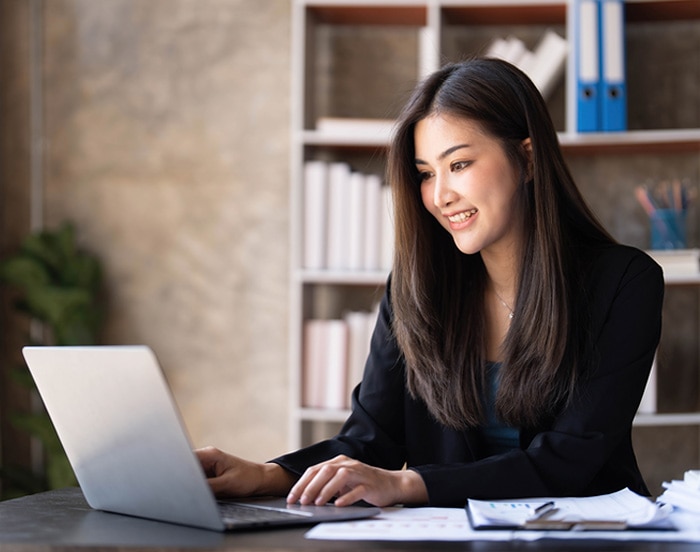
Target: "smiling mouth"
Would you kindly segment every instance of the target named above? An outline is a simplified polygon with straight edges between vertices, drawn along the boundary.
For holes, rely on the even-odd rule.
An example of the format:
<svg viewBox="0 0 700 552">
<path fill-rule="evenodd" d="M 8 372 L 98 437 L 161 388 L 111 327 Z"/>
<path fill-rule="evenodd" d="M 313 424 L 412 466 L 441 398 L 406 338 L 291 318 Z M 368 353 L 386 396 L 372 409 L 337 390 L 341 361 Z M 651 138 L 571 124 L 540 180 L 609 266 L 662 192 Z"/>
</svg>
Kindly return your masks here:
<svg viewBox="0 0 700 552">
<path fill-rule="evenodd" d="M 478 210 L 475 208 L 470 210 L 455 214 L 447 217 L 450 222 L 454 223 L 458 223 L 463 222 L 469 219 L 472 215 L 476 214 Z"/>
</svg>

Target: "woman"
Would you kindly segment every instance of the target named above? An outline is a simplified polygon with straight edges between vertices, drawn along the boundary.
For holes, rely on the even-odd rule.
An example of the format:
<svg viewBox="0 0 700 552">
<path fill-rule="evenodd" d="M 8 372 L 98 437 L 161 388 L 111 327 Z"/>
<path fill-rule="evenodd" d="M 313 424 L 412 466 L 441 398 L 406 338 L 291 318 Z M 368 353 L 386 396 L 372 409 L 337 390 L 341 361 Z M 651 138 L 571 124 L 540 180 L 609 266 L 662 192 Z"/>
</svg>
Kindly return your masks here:
<svg viewBox="0 0 700 552">
<path fill-rule="evenodd" d="M 649 495 L 637 465 L 631 442 L 631 428 L 660 336 L 663 281 L 661 269 L 641 251 L 615 243 L 587 208 L 565 164 L 545 104 L 530 80 L 513 66 L 499 60 L 477 59 L 444 67 L 419 85 L 400 117 L 389 155 L 388 177 L 394 193 L 396 233 L 394 266 L 381 306 L 362 383 L 354 390 L 352 412 L 338 436 L 263 464 L 251 463 L 208 447 L 197 452 L 216 495 L 287 494 L 289 502 L 347 505 L 361 499 L 379 506 L 401 503 L 460 507 L 466 498 L 500 498 L 595 495 L 626 488 Z"/>
</svg>

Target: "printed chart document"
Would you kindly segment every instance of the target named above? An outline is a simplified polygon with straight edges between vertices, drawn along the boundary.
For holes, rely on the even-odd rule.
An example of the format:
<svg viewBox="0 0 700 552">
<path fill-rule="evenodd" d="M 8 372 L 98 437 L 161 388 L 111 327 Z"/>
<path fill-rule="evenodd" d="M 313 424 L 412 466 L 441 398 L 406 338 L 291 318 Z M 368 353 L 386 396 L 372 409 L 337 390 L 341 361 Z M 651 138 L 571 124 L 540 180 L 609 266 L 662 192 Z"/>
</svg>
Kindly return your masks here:
<svg viewBox="0 0 700 552">
<path fill-rule="evenodd" d="M 449 541 L 470 540 L 469 535 L 476 534 L 471 529 L 463 508 L 402 508 L 383 508 L 381 513 L 373 519 L 374 523 L 369 524 L 347 523 L 343 522 L 335 523 L 322 523 L 316 526 L 306 533 L 305 537 L 311 539 L 350 540 L 416 541 L 428 541 L 432 540 Z"/>
<path fill-rule="evenodd" d="M 674 529 L 668 520 L 671 509 L 660 505 L 627 489 L 624 489 L 610 494 L 587 497 L 561 498 L 538 498 L 522 500 L 475 500 L 471 499 L 467 501 L 467 512 L 472 528 L 479 529 L 592 530 L 618 530 L 647 528 L 658 529 Z"/>
</svg>

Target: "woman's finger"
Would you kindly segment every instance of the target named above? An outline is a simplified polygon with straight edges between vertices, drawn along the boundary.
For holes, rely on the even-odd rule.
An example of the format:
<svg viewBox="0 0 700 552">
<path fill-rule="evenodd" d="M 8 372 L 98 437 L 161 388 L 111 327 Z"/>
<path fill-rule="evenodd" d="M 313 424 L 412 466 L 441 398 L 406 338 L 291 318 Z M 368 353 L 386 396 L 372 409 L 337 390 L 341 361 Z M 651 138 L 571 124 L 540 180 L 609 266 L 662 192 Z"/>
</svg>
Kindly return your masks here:
<svg viewBox="0 0 700 552">
<path fill-rule="evenodd" d="M 318 487 L 318 482 L 314 483 L 323 466 L 322 464 L 308 468 L 292 488 L 287 499 L 288 502 L 299 502 L 302 504 L 310 504 L 315 496 L 315 494 L 310 497 L 315 487 Z"/>
<path fill-rule="evenodd" d="M 347 488 L 347 492 L 341 493 L 336 499 L 335 504 L 339 507 L 349 506 L 361 500 L 366 499 L 367 489 L 364 484 L 360 484 L 356 486 L 348 489 Z"/>
<path fill-rule="evenodd" d="M 332 499 L 340 496 L 347 492 L 351 483 L 351 471 L 349 467 L 340 465 L 342 466 L 333 466 L 334 470 L 331 477 L 327 481 L 320 490 L 314 500 L 315 505 L 322 505 L 327 503 Z M 331 473 L 329 469 L 329 474 Z"/>
</svg>

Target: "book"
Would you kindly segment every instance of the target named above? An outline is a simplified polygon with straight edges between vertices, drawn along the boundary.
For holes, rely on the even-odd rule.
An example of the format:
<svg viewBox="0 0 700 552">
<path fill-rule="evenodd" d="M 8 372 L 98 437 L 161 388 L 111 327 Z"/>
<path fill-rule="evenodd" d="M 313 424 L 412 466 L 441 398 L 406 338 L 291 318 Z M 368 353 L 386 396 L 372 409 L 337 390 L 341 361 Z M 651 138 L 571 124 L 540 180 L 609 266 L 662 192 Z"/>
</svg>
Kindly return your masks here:
<svg viewBox="0 0 700 552">
<path fill-rule="evenodd" d="M 365 216 L 367 185 L 367 179 L 362 173 L 352 172 L 349 177 L 347 184 L 349 187 L 349 203 L 346 207 L 349 211 L 348 246 L 348 258 L 346 263 L 343 263 L 345 268 L 355 271 L 359 271 L 364 269 L 364 263 L 365 237 L 366 225 Z"/>
<path fill-rule="evenodd" d="M 575 29 L 576 59 L 575 68 L 577 101 L 576 99 L 577 123 L 577 132 L 594 132 L 600 130 L 599 120 L 600 116 L 600 75 L 599 4 L 598 0 L 576 0 L 574 5 L 576 10 Z"/>
<path fill-rule="evenodd" d="M 324 376 L 325 385 L 322 404 L 323 408 L 338 410 L 344 409 L 347 403 L 346 398 L 347 393 L 346 388 L 347 359 L 348 355 L 348 329 L 345 320 L 325 320 L 326 356 L 324 360 L 325 371 Z"/>
<path fill-rule="evenodd" d="M 324 402 L 323 397 L 325 384 L 324 371 L 324 360 L 327 355 L 325 335 L 325 320 L 307 320 L 304 324 L 303 336 L 304 352 L 302 366 L 302 392 L 301 403 L 304 407 L 315 408 L 322 408 Z"/>
<path fill-rule="evenodd" d="M 521 67 L 528 74 L 535 85 L 541 93 L 543 97 L 547 98 L 551 93 L 557 83 L 563 78 L 565 70 L 568 51 L 568 44 L 566 40 L 555 32 L 551 30 L 547 30 L 540 41 L 532 55 L 532 60 L 527 67 Z"/>
<path fill-rule="evenodd" d="M 528 51 L 523 41 L 514 36 L 509 36 L 506 38 L 497 38 L 493 40 L 486 53 L 487 56 L 499 58 L 512 64 L 518 66 L 522 58 Z"/>
<path fill-rule="evenodd" d="M 424 26 L 419 29 L 418 36 L 418 63 L 417 74 L 421 79 L 426 77 L 432 73 L 435 69 L 439 67 L 439 48 L 433 27 Z"/>
<path fill-rule="evenodd" d="M 627 98 L 625 68 L 625 53 L 624 42 L 625 32 L 624 9 L 624 0 L 600 0 L 599 8 L 600 28 L 599 34 L 600 44 L 600 114 L 599 131 L 623 131 L 627 129 Z"/>
<path fill-rule="evenodd" d="M 645 389 L 638 409 L 638 413 L 643 414 L 655 414 L 657 410 L 657 357 L 655 355 Z"/>
<path fill-rule="evenodd" d="M 381 248 L 382 216 L 383 212 L 382 207 L 383 203 L 381 178 L 377 175 L 367 175 L 365 182 L 366 190 L 365 189 L 364 224 L 363 266 L 364 270 L 371 271 L 378 271 L 381 267 Z"/>
<path fill-rule="evenodd" d="M 326 162 L 320 161 L 307 161 L 304 168 L 303 203 L 303 266 L 310 269 L 321 269 L 326 266 L 327 208 L 328 178 L 328 166 Z"/>
<path fill-rule="evenodd" d="M 394 237 L 393 204 L 390 186 L 382 186 L 382 208 L 380 246 L 381 250 L 381 268 L 385 270 L 390 270 L 393 264 Z"/>
<path fill-rule="evenodd" d="M 343 316 L 348 328 L 348 358 L 346 386 L 347 391 L 346 396 L 346 408 L 350 408 L 350 395 L 352 391 L 361 381 L 364 370 L 365 363 L 368 357 L 371 332 L 374 317 L 372 313 L 360 311 L 350 311 Z"/>
<path fill-rule="evenodd" d="M 343 270 L 347 268 L 349 263 L 349 246 L 350 212 L 348 208 L 350 201 L 350 187 L 349 183 L 351 171 L 349 165 L 345 163 L 336 162 L 329 165 L 328 180 L 328 201 L 327 212 L 328 220 L 326 250 L 326 268 L 332 270 Z"/>
<path fill-rule="evenodd" d="M 346 322 L 341 320 L 311 319 L 304 322 L 304 350 L 302 370 L 302 405 L 309 408 L 332 409 L 343 409 L 346 405 L 346 380 L 348 341 L 348 331 Z"/>
</svg>

